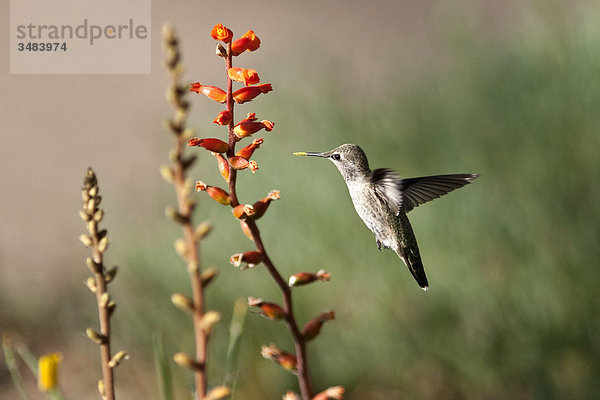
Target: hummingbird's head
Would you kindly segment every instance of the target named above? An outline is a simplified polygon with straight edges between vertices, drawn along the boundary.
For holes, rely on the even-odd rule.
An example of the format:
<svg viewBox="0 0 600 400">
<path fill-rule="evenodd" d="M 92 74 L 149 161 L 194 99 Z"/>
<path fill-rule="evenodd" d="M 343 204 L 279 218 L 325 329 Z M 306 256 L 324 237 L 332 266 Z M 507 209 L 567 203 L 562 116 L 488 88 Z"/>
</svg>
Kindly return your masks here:
<svg viewBox="0 0 600 400">
<path fill-rule="evenodd" d="M 359 177 L 366 176 L 370 173 L 370 171 L 367 158 L 364 152 L 358 145 L 352 144 L 344 144 L 326 152 L 297 152 L 292 154 L 299 156 L 312 156 L 326 158 L 332 161 L 343 176 L 345 181 L 353 180 Z"/>
</svg>

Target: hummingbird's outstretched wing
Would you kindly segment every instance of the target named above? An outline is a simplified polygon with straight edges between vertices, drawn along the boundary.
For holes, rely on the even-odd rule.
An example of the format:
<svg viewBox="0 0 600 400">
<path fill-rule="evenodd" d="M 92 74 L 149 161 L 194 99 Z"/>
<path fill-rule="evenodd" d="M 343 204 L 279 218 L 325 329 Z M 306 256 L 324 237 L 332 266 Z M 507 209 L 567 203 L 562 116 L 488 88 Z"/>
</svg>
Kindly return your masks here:
<svg viewBox="0 0 600 400">
<path fill-rule="evenodd" d="M 401 211 L 408 212 L 420 205 L 444 195 L 469 183 L 479 175 L 475 174 L 459 174 L 441 175 L 404 179 L 400 179 L 394 171 L 389 169 L 384 168 L 382 169 L 377 169 L 373 171 L 373 182 L 377 193 L 385 201 L 392 211 L 397 214 Z"/>
</svg>

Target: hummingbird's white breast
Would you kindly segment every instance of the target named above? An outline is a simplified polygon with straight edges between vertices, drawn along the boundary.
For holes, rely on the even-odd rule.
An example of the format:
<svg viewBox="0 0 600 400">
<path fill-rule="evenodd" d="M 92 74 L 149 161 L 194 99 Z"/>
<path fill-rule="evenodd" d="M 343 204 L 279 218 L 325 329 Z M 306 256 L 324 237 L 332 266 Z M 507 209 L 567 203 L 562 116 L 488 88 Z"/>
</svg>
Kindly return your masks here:
<svg viewBox="0 0 600 400">
<path fill-rule="evenodd" d="M 395 218 L 394 214 L 382 201 L 376 194 L 371 181 L 367 179 L 360 178 L 346 182 L 352 201 L 356 211 L 365 224 L 374 234 L 378 242 L 385 248 L 395 248 L 393 241 L 398 235 L 393 228 L 397 225 L 394 221 L 390 221 L 390 218 Z"/>
</svg>

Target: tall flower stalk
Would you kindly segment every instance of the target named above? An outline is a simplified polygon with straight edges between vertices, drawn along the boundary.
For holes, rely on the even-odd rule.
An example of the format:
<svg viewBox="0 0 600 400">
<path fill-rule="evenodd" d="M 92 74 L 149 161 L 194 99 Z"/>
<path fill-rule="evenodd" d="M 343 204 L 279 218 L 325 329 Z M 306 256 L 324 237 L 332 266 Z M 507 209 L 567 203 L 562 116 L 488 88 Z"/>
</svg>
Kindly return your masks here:
<svg viewBox="0 0 600 400">
<path fill-rule="evenodd" d="M 100 349 L 102 372 L 103 378 L 98 383 L 98 389 L 103 400 L 115 400 L 114 377 L 113 370 L 124 359 L 128 357 L 126 352 L 120 351 L 113 355 L 111 351 L 111 326 L 110 319 L 116 309 L 116 304 L 108 293 L 108 284 L 114 280 L 118 267 L 107 269 L 104 264 L 104 254 L 108 246 L 108 238 L 106 229 L 99 229 L 99 222 L 103 219 L 104 211 L 98 207 L 101 201 L 96 175 L 90 167 L 86 172 L 82 194 L 82 209 L 79 214 L 86 225 L 88 233 L 80 236 L 82 243 L 90 249 L 92 254 L 86 261 L 88 267 L 93 275 L 86 281 L 86 285 L 96 297 L 99 316 L 100 331 L 88 327 L 85 332 L 89 339 L 98 345 Z M 49 386 L 45 383 L 39 386 Z"/>
<path fill-rule="evenodd" d="M 219 169 L 228 186 L 228 191 L 199 181 L 196 184 L 196 190 L 205 192 L 216 201 L 226 206 L 230 206 L 235 217 L 240 220 L 241 227 L 256 249 L 232 255 L 230 262 L 241 269 L 251 268 L 260 264 L 264 266 L 281 291 L 283 306 L 251 297 L 248 305 L 256 308 L 261 315 L 271 320 L 284 320 L 288 327 L 294 342 L 294 354 L 286 352 L 273 345 L 263 346 L 262 355 L 272 360 L 297 376 L 302 399 L 309 400 L 314 394 L 308 366 L 306 343 L 317 336 L 323 323 L 334 318 L 333 311 L 324 312 L 311 320 L 301 329 L 294 313 L 292 294 L 292 287 L 318 280 L 328 280 L 330 275 L 323 271 L 315 274 L 306 272 L 295 274 L 288 282 L 284 279 L 267 252 L 257 225 L 256 220 L 263 216 L 271 202 L 279 198 L 279 190 L 271 191 L 266 197 L 251 204 L 244 204 L 239 201 L 236 185 L 239 170 L 249 169 L 254 173 L 258 168 L 258 164 L 250 158 L 263 142 L 263 138 L 254 139 L 250 144 L 236 152 L 236 144 L 262 130 L 269 132 L 274 129 L 274 122 L 266 120 L 259 121 L 254 113 L 248 113 L 246 117 L 236 122 L 234 109 L 236 104 L 242 104 L 273 90 L 271 84 L 259 84 L 260 80 L 257 72 L 252 69 L 234 67 L 232 60 L 248 51 L 256 51 L 260 46 L 260 40 L 253 31 L 249 31 L 235 41 L 233 32 L 219 23 L 211 30 L 211 36 L 218 42 L 216 54 L 225 60 L 226 90 L 210 85 L 204 85 L 199 82 L 192 84 L 190 90 L 226 105 L 226 109 L 220 113 L 213 122 L 227 127 L 227 142 L 214 138 L 191 138 L 187 145 L 203 147 L 216 157 Z M 233 91 L 234 80 L 243 83 L 243 88 Z"/>
<path fill-rule="evenodd" d="M 216 399 L 227 395 L 228 389 L 221 387 L 214 388 L 209 393 L 207 382 L 207 352 L 208 342 L 213 326 L 221 318 L 218 312 L 205 310 L 205 289 L 215 276 L 217 271 L 213 268 L 201 270 L 200 249 L 200 241 L 207 235 L 211 228 L 207 221 L 194 226 L 192 218 L 196 203 L 190 196 L 194 184 L 187 176 L 187 172 L 196 160 L 196 155 L 186 156 L 184 150 L 191 131 L 185 127 L 189 106 L 185 96 L 188 89 L 179 82 L 182 71 L 181 56 L 178 39 L 170 26 L 164 26 L 162 34 L 166 57 L 165 63 L 171 79 L 167 92 L 167 99 L 174 108 L 174 116 L 164 123 L 173 136 L 174 142 L 170 155 L 171 164 L 161 167 L 161 173 L 166 180 L 174 186 L 177 204 L 177 208 L 167 207 L 166 212 L 167 216 L 179 224 L 183 232 L 183 237 L 175 241 L 175 248 L 186 264 L 191 284 L 191 298 L 182 293 L 173 294 L 171 300 L 176 307 L 192 315 L 195 341 L 195 355 L 191 356 L 183 352 L 176 353 L 173 358 L 176 363 L 193 371 L 197 399 Z"/>
</svg>

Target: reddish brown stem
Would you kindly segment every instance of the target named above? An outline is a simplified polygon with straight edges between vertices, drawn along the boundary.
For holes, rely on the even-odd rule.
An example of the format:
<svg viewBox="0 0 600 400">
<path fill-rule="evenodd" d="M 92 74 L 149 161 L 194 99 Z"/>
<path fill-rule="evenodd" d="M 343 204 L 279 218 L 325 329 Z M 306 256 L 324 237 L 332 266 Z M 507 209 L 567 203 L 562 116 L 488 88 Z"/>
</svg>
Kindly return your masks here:
<svg viewBox="0 0 600 400">
<path fill-rule="evenodd" d="M 295 345 L 295 349 L 297 361 L 297 376 L 302 399 L 305 400 L 311 400 L 313 391 L 308 371 L 306 349 L 305 343 L 293 313 L 293 304 L 291 291 L 287 283 L 282 277 L 268 255 L 264 246 L 257 226 L 254 220 L 247 219 L 246 222 L 250 230 L 257 251 L 261 253 L 263 257 L 263 263 L 271 276 L 275 281 L 282 293 L 284 309 L 286 314 L 285 320 L 291 332 Z M 227 73 L 232 66 L 232 62 L 231 41 L 228 45 L 226 61 L 227 86 L 227 110 L 232 114 L 232 119 L 228 127 L 228 140 L 229 148 L 226 156 L 231 157 L 235 155 L 235 145 L 237 141 L 234 131 L 234 102 L 232 88 L 232 80 Z M 236 191 L 236 182 L 237 172 L 230 164 L 229 169 L 229 192 L 231 200 L 231 206 L 236 207 L 239 203 Z"/>
</svg>

